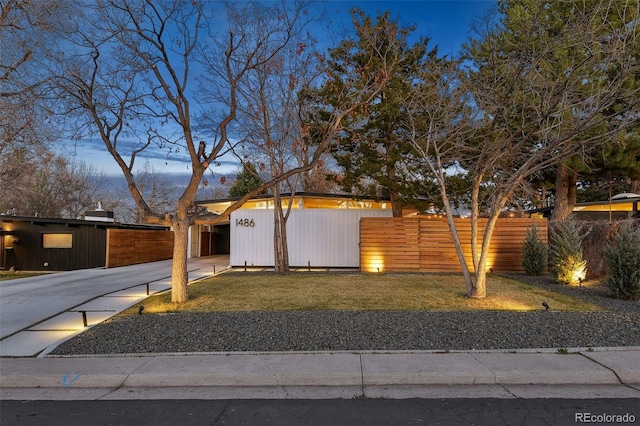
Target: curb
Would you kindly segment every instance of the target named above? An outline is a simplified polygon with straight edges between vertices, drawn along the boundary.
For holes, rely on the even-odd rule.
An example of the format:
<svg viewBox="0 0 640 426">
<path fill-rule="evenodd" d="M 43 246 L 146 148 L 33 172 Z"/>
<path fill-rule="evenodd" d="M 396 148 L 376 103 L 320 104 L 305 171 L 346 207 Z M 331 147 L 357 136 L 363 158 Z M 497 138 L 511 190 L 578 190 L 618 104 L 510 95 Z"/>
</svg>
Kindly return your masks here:
<svg viewBox="0 0 640 426">
<path fill-rule="evenodd" d="M 444 354 L 467 353 L 473 354 L 484 353 L 506 353 L 510 354 L 531 353 L 548 353 L 562 355 L 568 355 L 580 353 L 623 351 L 636 351 L 640 352 L 640 346 L 618 346 L 614 347 L 577 347 L 561 348 L 566 349 L 567 353 L 561 353 L 559 348 L 539 348 L 464 350 L 340 350 L 318 351 L 232 351 L 206 352 L 159 352 L 137 353 L 107 354 L 74 354 L 62 355 L 43 353 L 37 358 L 99 358 L 122 357 L 147 357 L 170 356 L 192 356 L 205 355 L 209 356 L 232 355 L 287 355 L 302 354 L 306 355 L 327 354 L 437 354 Z M 53 350 L 62 342 L 58 342 L 47 349 Z"/>
<path fill-rule="evenodd" d="M 551 353 L 398 353 L 246 354 L 136 356 L 19 358 L 1 358 L 2 389 L 17 388 L 111 388 L 266 387 L 299 386 L 340 387 L 470 385 L 624 385 L 640 391 L 640 353 L 636 351 L 606 351 L 588 354 L 578 353 L 562 356 Z"/>
</svg>

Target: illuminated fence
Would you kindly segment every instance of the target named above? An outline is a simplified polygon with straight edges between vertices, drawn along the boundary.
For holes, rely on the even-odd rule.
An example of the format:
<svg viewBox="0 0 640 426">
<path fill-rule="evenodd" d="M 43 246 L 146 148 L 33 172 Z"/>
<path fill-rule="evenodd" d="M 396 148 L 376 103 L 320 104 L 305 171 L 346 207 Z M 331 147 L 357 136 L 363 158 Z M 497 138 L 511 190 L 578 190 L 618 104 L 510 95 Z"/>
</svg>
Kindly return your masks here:
<svg viewBox="0 0 640 426">
<path fill-rule="evenodd" d="M 453 240 L 446 220 L 426 217 L 412 217 L 408 218 L 362 218 L 360 222 L 360 269 L 366 272 L 458 272 L 462 270 L 453 244 Z M 528 229 L 535 223 L 541 240 L 547 244 L 547 219 L 511 218 L 500 218 L 497 223 L 493 235 L 487 261 L 487 271 L 491 268 L 496 271 L 511 272 L 523 272 L 521 247 Z M 471 219 L 455 219 L 456 226 L 469 267 L 473 268 L 471 258 Z M 482 241 L 482 235 L 487 219 L 479 219 L 479 246 Z"/>
</svg>

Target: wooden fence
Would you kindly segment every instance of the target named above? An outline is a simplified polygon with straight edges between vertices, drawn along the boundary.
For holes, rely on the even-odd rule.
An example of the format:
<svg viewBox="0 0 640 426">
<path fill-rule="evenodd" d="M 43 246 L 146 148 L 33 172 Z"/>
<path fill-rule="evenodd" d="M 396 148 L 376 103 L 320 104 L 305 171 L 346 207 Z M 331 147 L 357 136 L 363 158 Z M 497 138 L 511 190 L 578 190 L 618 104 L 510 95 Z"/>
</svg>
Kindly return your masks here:
<svg viewBox="0 0 640 426">
<path fill-rule="evenodd" d="M 371 272 L 460 272 L 461 268 L 446 220 L 423 217 L 409 218 L 362 218 L 360 222 L 360 267 L 362 271 Z M 523 272 L 521 247 L 528 229 L 535 223 L 541 240 L 547 244 L 547 219 L 513 218 L 500 218 L 497 223 L 492 239 L 487 261 L 487 272 L 491 267 L 494 271 L 513 272 Z M 473 269 L 471 257 L 471 219 L 455 219 L 455 223 L 469 267 Z M 479 245 L 482 241 L 482 235 L 487 219 L 479 219 Z"/>
<path fill-rule="evenodd" d="M 173 252 L 173 232 L 165 230 L 143 230 L 121 229 L 108 229 L 107 234 L 106 267 L 115 267 L 164 260 L 172 258 Z"/>
</svg>

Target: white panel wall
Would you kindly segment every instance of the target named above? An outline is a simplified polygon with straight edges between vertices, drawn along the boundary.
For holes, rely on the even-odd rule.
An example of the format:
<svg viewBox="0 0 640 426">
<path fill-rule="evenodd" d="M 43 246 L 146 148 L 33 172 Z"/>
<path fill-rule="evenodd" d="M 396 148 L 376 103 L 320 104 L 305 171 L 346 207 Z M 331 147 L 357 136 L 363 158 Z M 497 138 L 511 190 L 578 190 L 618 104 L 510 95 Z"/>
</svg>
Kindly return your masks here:
<svg viewBox="0 0 640 426">
<path fill-rule="evenodd" d="M 273 210 L 248 210 L 237 210 L 230 214 L 230 264 L 233 266 L 242 266 L 246 263 L 249 266 L 273 266 L 274 262 L 273 249 L 273 226 L 274 228 Z"/>
<path fill-rule="evenodd" d="M 359 222 L 361 217 L 392 217 L 392 210 L 324 209 L 292 210 L 287 225 L 287 232 L 290 262 L 291 267 L 306 267 L 310 261 L 312 267 L 359 267 Z M 273 210 L 237 210 L 231 214 L 230 245 L 230 262 L 232 266 L 243 266 L 246 260 L 248 266 L 274 266 L 273 247 Z"/>
</svg>

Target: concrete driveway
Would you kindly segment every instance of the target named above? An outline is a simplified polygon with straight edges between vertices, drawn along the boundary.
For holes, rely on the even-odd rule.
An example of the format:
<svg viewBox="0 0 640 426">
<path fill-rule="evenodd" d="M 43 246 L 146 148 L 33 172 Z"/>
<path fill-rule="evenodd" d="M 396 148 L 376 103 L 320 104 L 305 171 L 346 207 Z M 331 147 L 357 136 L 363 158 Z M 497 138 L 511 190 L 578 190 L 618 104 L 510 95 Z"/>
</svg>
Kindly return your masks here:
<svg viewBox="0 0 640 426">
<path fill-rule="evenodd" d="M 170 288 L 171 260 L 163 261 L 108 269 L 100 268 L 64 272 L 0 282 L 0 345 L 8 348 L 9 340 L 22 330 L 49 332 L 49 337 L 54 332 L 62 333 L 71 331 L 76 332 L 75 326 L 66 326 L 70 317 L 76 323 L 82 321 L 81 310 L 91 316 L 90 322 L 94 323 L 114 315 L 139 301 L 147 296 L 146 288 L 148 283 L 150 294 Z M 193 280 L 212 274 L 214 264 L 218 272 L 229 266 L 229 256 L 219 255 L 192 259 L 188 261 L 189 279 Z M 0 355 L 5 355 L 4 351 L 0 351 Z"/>
</svg>

